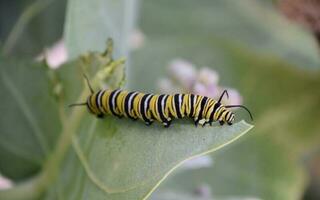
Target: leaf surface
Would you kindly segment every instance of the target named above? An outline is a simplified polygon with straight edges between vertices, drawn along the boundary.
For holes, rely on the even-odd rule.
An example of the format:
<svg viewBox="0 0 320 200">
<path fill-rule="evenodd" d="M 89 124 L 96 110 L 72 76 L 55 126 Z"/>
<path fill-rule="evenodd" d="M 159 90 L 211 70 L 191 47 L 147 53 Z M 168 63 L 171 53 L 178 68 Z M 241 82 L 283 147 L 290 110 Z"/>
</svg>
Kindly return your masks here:
<svg viewBox="0 0 320 200">
<path fill-rule="evenodd" d="M 149 127 L 140 122 L 136 122 L 126 119 L 116 119 L 112 117 L 108 117 L 102 120 L 93 119 L 92 116 L 87 116 L 79 133 L 79 137 L 74 139 L 74 143 L 73 148 L 76 153 L 70 152 L 57 186 L 57 190 L 65 199 L 85 199 L 89 198 L 94 199 L 143 199 L 150 195 L 150 194 L 167 175 L 184 161 L 196 156 L 216 150 L 233 141 L 248 131 L 252 126 L 244 122 L 240 122 L 231 126 L 200 127 L 196 128 L 193 124 L 186 121 L 175 123 L 169 128 L 163 128 L 162 125 L 154 125 Z"/>
<path fill-rule="evenodd" d="M 15 180 L 20 180 L 29 177 L 38 171 L 46 157 L 53 147 L 58 133 L 61 127 L 57 110 L 57 105 L 52 97 L 51 93 L 53 89 L 47 76 L 47 70 L 43 64 L 36 64 L 26 61 L 16 61 L 5 59 L 1 59 L 0 64 L 0 82 L 0 92 L 1 100 L 0 111 L 3 116 L 0 120 L 1 133 L 0 134 L 0 171 L 5 175 Z"/>
</svg>

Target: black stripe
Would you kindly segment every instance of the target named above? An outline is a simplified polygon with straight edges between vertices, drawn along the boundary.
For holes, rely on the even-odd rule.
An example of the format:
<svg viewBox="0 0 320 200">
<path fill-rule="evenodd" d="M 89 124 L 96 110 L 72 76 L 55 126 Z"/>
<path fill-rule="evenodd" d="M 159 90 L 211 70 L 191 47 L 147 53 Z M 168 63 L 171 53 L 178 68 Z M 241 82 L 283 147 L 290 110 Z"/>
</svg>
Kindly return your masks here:
<svg viewBox="0 0 320 200">
<path fill-rule="evenodd" d="M 219 107 L 221 104 L 217 102 L 216 102 L 212 111 L 211 115 L 210 116 L 210 120 L 211 122 L 215 120 L 213 118 L 216 111 Z"/>
<path fill-rule="evenodd" d="M 194 102 L 194 96 L 192 93 L 190 96 L 190 102 L 191 100 L 190 105 L 191 106 L 190 109 L 189 117 L 192 117 L 194 110 L 194 105 L 195 107 Z"/>
<path fill-rule="evenodd" d="M 174 100 L 176 111 L 177 116 L 178 118 L 182 118 L 180 111 L 179 96 L 179 94 L 175 94 L 174 96 Z"/>
<path fill-rule="evenodd" d="M 145 110 L 145 107 L 144 107 L 146 99 L 150 94 L 146 94 L 141 98 L 140 105 L 140 112 L 142 117 L 145 122 L 150 122 L 150 121 L 147 117 L 145 111 L 149 106 L 147 104 L 147 108 Z"/>
<path fill-rule="evenodd" d="M 230 111 L 227 111 L 226 117 L 227 115 L 226 120 L 226 121 L 230 121 L 231 117 L 232 116 Z M 229 115 L 229 116 L 228 117 L 228 115 Z"/>
<path fill-rule="evenodd" d="M 115 93 L 116 92 L 119 90 L 115 90 L 113 91 L 112 91 L 109 97 L 109 106 L 110 110 L 113 115 L 118 116 L 116 112 L 115 114 L 114 108 L 117 106 L 115 105 L 113 105 L 112 102 L 113 97 Z"/>
<path fill-rule="evenodd" d="M 132 101 L 128 103 L 130 103 L 131 110 L 134 110 L 134 101 L 137 96 L 139 93 L 138 93 L 134 94 L 134 96 L 132 97 Z M 137 115 L 139 114 L 137 113 L 136 113 Z M 135 118 L 134 117 L 134 119 L 135 119 Z"/>
<path fill-rule="evenodd" d="M 185 94 L 182 94 L 181 97 L 181 108 L 182 110 L 182 106 L 187 104 L 184 104 L 184 100 Z M 184 113 L 185 116 L 187 114 L 186 111 L 187 110 L 185 106 Z"/>
<path fill-rule="evenodd" d="M 210 101 L 212 100 L 208 98 L 207 102 L 207 106 L 204 114 L 204 117 L 206 117 L 210 109 L 210 108 L 209 104 L 213 103 Z"/>
<path fill-rule="evenodd" d="M 130 114 L 129 107 L 129 101 L 130 97 L 134 94 L 134 92 L 130 92 L 126 95 L 124 105 L 125 103 L 124 108 L 125 106 L 124 110 L 126 114 L 129 118 L 134 119 Z"/>
<path fill-rule="evenodd" d="M 95 101 L 96 107 L 99 112 L 100 112 L 100 110 L 98 102 L 98 97 L 101 92 L 101 89 L 100 92 L 99 90 L 97 94 L 96 92 Z"/>
<path fill-rule="evenodd" d="M 201 121 L 202 118 L 203 113 L 202 115 L 204 108 L 204 107 L 206 103 L 208 98 L 207 97 L 203 97 L 202 102 L 201 100 L 201 105 L 198 120 L 199 118 Z"/>
<path fill-rule="evenodd" d="M 164 109 L 163 110 L 161 103 L 162 105 L 162 99 L 163 99 L 165 95 L 163 94 L 159 96 L 157 103 L 158 112 L 161 120 L 163 121 L 161 122 L 165 122 L 167 121 L 164 115 L 163 111 Z"/>
</svg>

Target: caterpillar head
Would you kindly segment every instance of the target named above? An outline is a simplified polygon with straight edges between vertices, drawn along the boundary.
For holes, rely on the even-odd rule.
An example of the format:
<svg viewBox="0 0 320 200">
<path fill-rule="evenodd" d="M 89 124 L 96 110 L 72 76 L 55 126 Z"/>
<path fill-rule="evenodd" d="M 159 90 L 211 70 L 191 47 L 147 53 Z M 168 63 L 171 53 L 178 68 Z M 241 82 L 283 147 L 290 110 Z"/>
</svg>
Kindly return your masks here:
<svg viewBox="0 0 320 200">
<path fill-rule="evenodd" d="M 100 93 L 102 91 L 96 92 L 95 93 L 90 84 L 88 78 L 84 75 L 83 75 L 87 83 L 89 89 L 91 93 L 88 97 L 86 101 L 87 102 L 80 103 L 76 103 L 69 105 L 69 107 L 76 106 L 87 106 L 87 108 L 89 111 L 91 113 L 95 115 L 100 118 L 101 117 L 103 117 L 103 113 L 100 111 L 99 106 L 97 100 L 96 102 L 97 98 L 96 98 Z"/>
<path fill-rule="evenodd" d="M 228 111 L 224 118 L 226 118 L 222 121 L 225 121 L 228 125 L 232 125 L 234 123 L 235 117 L 234 113 L 230 111 Z"/>
<path fill-rule="evenodd" d="M 91 114 L 95 115 L 99 118 L 102 118 L 104 115 L 99 108 L 97 103 L 96 100 L 96 95 L 99 95 L 97 94 L 92 94 L 90 95 L 89 95 L 86 102 L 82 103 L 76 103 L 69 105 L 69 107 L 78 106 L 86 106 L 88 110 Z"/>
<path fill-rule="evenodd" d="M 228 110 L 226 115 L 224 117 L 223 121 L 229 123 L 227 124 L 232 125 L 235 119 L 235 117 L 234 113 L 229 110 Z M 249 114 L 252 121 L 253 119 L 251 112 L 250 113 L 249 109 L 242 105 L 227 105 L 223 107 L 227 108 L 231 108 L 238 107 L 245 109 Z M 224 90 L 220 97 L 218 101 L 219 106 L 220 104 L 220 103 L 225 93 L 229 99 L 229 96 L 227 90 Z"/>
</svg>

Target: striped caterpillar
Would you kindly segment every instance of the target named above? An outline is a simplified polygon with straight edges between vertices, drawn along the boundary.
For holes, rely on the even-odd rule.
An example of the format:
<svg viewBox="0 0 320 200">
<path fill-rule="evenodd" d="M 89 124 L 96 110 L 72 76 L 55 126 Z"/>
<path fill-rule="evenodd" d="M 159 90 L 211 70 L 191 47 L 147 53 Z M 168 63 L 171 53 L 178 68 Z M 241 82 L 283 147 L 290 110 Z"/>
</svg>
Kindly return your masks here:
<svg viewBox="0 0 320 200">
<path fill-rule="evenodd" d="M 121 118 L 123 116 L 134 120 L 139 119 L 145 122 L 146 125 L 150 125 L 155 121 L 161 122 L 165 127 L 169 127 L 174 118 L 181 118 L 188 117 L 193 119 L 196 126 L 199 124 L 203 126 L 206 124 L 212 125 L 212 122 L 217 121 L 222 125 L 226 123 L 231 126 L 235 119 L 234 113 L 227 108 L 240 107 L 248 111 L 248 112 L 252 120 L 251 112 L 244 105 L 224 105 L 220 103 L 225 93 L 228 97 L 228 90 L 224 90 L 218 101 L 205 96 L 190 94 L 176 94 L 172 95 L 160 94 L 162 95 L 154 94 L 146 94 L 138 92 L 130 92 L 118 89 L 114 90 L 101 90 L 94 92 L 87 78 L 85 77 L 91 93 L 88 97 L 86 102 L 72 104 L 69 106 L 86 106 L 90 112 L 100 118 L 104 117 L 106 115 L 113 115 Z"/>
</svg>

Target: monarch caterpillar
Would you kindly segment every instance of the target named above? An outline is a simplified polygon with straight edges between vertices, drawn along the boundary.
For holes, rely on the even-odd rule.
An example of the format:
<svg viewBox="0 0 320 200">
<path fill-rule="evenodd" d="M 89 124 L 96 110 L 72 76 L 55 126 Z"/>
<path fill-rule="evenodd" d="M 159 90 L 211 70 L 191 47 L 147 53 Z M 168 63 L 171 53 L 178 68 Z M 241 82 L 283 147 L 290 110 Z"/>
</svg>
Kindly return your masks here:
<svg viewBox="0 0 320 200">
<path fill-rule="evenodd" d="M 208 123 L 212 126 L 212 122 L 217 121 L 222 125 L 225 123 L 232 125 L 234 121 L 235 117 L 234 113 L 227 108 L 238 107 L 244 108 L 247 111 L 252 119 L 251 111 L 242 105 L 224 105 L 220 103 L 225 94 L 229 97 L 227 90 L 224 90 L 218 101 L 205 96 L 190 94 L 179 94 L 169 95 L 163 94 L 159 95 L 155 94 L 146 94 L 138 92 L 130 92 L 118 89 L 114 90 L 101 90 L 94 92 L 86 76 L 85 78 L 91 93 L 88 97 L 86 102 L 72 104 L 69 106 L 86 106 L 90 112 L 100 118 L 104 117 L 104 115 L 109 114 L 116 116 L 120 118 L 124 116 L 134 120 L 139 119 L 143 121 L 148 125 L 150 125 L 155 121 L 161 122 L 165 127 L 169 127 L 173 118 L 181 118 L 188 117 L 193 119 L 196 126 L 199 124 L 203 126 Z"/>
</svg>

